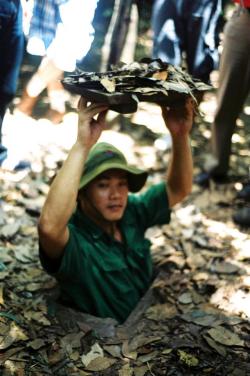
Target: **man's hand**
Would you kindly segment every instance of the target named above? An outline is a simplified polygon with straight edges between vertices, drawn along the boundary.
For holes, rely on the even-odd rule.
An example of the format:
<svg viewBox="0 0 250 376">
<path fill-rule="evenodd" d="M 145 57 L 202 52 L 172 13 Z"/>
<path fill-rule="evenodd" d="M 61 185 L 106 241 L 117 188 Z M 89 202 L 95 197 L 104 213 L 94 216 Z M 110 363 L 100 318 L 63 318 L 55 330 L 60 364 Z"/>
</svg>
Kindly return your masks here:
<svg viewBox="0 0 250 376">
<path fill-rule="evenodd" d="M 174 136 L 182 136 L 188 134 L 191 130 L 193 122 L 193 117 L 195 105 L 193 99 L 188 98 L 185 103 L 184 107 L 162 107 L 162 115 L 166 125 L 173 138 Z"/>
<path fill-rule="evenodd" d="M 192 157 L 189 139 L 189 134 L 192 127 L 194 110 L 194 101 L 189 97 L 183 107 L 167 108 L 162 107 L 162 112 L 163 118 L 172 138 L 172 150 L 167 172 L 167 190 L 169 202 L 169 206 L 172 207 L 177 203 L 181 202 L 191 191 L 192 187 L 192 182 L 193 168 Z"/>
<path fill-rule="evenodd" d="M 81 97 L 78 104 L 79 117 L 78 118 L 78 131 L 77 142 L 81 143 L 84 147 L 88 150 L 96 143 L 100 136 L 103 130 L 106 128 L 105 117 L 108 110 L 108 106 L 106 105 L 96 103 L 92 103 L 87 106 L 87 100 L 83 97 Z M 97 119 L 93 118 L 98 114 Z"/>
</svg>

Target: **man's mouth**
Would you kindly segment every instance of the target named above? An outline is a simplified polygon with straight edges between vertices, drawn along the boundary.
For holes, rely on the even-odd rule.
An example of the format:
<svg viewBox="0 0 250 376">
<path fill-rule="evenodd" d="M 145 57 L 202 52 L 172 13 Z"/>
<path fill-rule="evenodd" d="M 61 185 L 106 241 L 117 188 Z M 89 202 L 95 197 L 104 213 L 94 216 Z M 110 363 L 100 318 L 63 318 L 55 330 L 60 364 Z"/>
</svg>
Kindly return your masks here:
<svg viewBox="0 0 250 376">
<path fill-rule="evenodd" d="M 122 209 L 123 207 L 123 205 L 119 204 L 114 204 L 112 205 L 108 205 L 108 209 L 112 211 L 117 211 Z"/>
</svg>

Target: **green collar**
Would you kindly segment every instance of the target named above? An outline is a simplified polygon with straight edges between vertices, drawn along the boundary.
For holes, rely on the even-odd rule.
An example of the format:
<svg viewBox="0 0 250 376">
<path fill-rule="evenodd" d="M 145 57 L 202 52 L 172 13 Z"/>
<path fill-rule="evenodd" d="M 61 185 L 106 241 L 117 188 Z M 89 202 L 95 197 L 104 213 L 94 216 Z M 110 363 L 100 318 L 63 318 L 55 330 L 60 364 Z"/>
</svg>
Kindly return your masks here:
<svg viewBox="0 0 250 376">
<path fill-rule="evenodd" d="M 90 235 L 96 240 L 100 238 L 105 234 L 103 230 L 93 221 L 86 215 L 81 211 L 79 207 L 77 207 L 76 211 L 75 211 L 70 222 L 76 225 L 80 229 L 82 229 L 86 234 L 86 232 Z"/>
<path fill-rule="evenodd" d="M 98 240 L 102 237 L 106 237 L 108 236 L 111 240 L 111 237 L 93 221 L 77 206 L 77 208 L 72 217 L 70 221 L 70 223 L 75 224 L 78 228 L 84 232 L 84 234 L 89 234 L 94 240 Z M 127 213 L 127 208 L 126 208 L 123 216 L 120 222 L 120 226 L 122 233 L 123 231 L 123 236 L 125 236 L 124 229 L 130 226 L 134 223 Z"/>
</svg>

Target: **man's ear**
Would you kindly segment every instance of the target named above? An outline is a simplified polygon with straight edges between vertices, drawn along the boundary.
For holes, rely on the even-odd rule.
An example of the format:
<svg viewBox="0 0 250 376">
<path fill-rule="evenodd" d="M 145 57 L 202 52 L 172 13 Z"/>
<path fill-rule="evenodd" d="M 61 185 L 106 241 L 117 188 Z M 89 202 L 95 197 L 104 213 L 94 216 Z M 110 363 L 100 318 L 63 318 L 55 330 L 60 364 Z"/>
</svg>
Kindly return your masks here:
<svg viewBox="0 0 250 376">
<path fill-rule="evenodd" d="M 86 190 L 87 189 L 83 188 L 82 189 L 78 191 L 77 198 L 77 203 L 79 204 L 83 204 L 84 201 L 86 197 Z"/>
<path fill-rule="evenodd" d="M 80 199 L 79 192 L 78 192 L 76 201 L 78 205 L 80 203 Z"/>
</svg>

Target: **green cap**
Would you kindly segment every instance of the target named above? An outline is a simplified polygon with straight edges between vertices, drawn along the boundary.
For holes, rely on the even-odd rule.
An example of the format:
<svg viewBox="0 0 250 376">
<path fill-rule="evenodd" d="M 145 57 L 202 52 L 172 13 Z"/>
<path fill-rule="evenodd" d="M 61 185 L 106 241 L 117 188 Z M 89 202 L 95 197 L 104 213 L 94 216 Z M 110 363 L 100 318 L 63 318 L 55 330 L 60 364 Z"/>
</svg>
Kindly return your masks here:
<svg viewBox="0 0 250 376">
<path fill-rule="evenodd" d="M 84 187 L 99 175 L 105 171 L 112 169 L 118 169 L 126 171 L 128 174 L 128 187 L 131 192 L 136 192 L 140 190 L 144 185 L 146 181 L 148 174 L 147 172 L 137 168 L 128 164 L 124 155 L 117 148 L 112 145 L 108 143 L 103 142 L 99 142 L 92 147 L 90 151 L 87 159 L 84 166 L 84 171 L 80 181 L 79 190 Z"/>
</svg>

